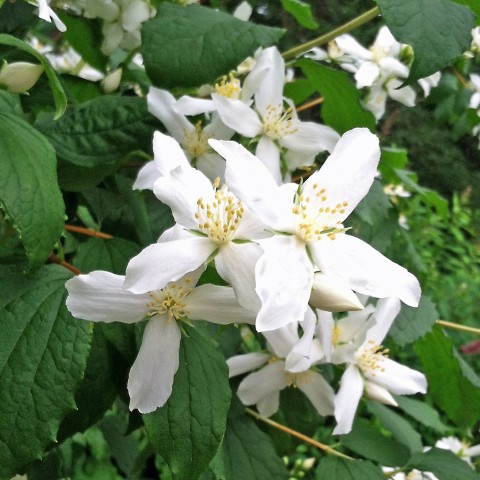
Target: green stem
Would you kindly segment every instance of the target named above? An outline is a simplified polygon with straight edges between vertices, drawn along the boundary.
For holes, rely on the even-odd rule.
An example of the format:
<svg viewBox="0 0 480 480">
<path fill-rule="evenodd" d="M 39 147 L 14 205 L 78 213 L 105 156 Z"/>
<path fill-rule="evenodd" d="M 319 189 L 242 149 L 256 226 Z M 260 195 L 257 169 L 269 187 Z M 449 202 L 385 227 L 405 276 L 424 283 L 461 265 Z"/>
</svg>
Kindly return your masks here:
<svg viewBox="0 0 480 480">
<path fill-rule="evenodd" d="M 436 323 L 437 324 L 443 327 L 466 332 L 476 334 L 480 334 L 480 330 L 479 328 L 471 327 L 464 325 L 457 324 L 455 323 L 442 320 L 437 320 Z"/>
<path fill-rule="evenodd" d="M 246 408 L 246 412 L 250 415 L 266 424 L 278 429 L 298 438 L 303 441 L 310 444 L 327 453 L 328 454 L 334 455 L 344 459 L 350 460 L 354 460 L 354 458 L 342 453 L 335 450 L 331 447 L 315 440 L 299 432 L 292 429 L 261 415 L 255 411 L 249 408 Z"/>
<path fill-rule="evenodd" d="M 380 15 L 380 11 L 378 7 L 374 7 L 374 8 L 364 13 L 341 26 L 317 38 L 295 47 L 283 53 L 284 59 L 289 59 L 300 55 L 310 50 L 314 47 L 324 45 L 340 35 L 348 32 L 366 23 Z"/>
</svg>

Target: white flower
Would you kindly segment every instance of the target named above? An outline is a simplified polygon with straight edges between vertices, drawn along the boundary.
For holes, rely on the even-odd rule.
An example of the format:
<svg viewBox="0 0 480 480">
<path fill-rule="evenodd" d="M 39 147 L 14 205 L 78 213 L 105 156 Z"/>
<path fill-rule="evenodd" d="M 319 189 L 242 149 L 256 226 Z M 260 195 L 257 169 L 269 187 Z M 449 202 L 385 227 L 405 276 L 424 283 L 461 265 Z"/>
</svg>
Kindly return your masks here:
<svg viewBox="0 0 480 480">
<path fill-rule="evenodd" d="M 471 74 L 470 77 L 470 83 L 472 87 L 473 91 L 473 93 L 471 97 L 470 98 L 469 104 L 469 108 L 476 109 L 480 107 L 480 75 L 476 74 Z"/>
<path fill-rule="evenodd" d="M 309 310 L 302 324 L 305 333 L 300 340 L 297 333 L 298 323 L 292 324 L 266 334 L 270 353 L 256 352 L 232 357 L 227 360 L 231 377 L 259 368 L 261 369 L 245 377 L 240 384 L 237 394 L 244 405 L 251 405 L 256 404 L 258 411 L 265 416 L 272 416 L 278 409 L 279 405 L 280 391 L 289 386 L 294 386 L 303 392 L 311 402 L 320 415 L 329 415 L 333 413 L 333 390 L 318 372 L 314 371 L 311 366 L 322 358 L 323 353 L 318 341 L 312 341 L 313 331 L 316 321 L 313 311 Z"/>
<path fill-rule="evenodd" d="M 0 86 L 12 93 L 26 93 L 29 89 L 33 87 L 45 69 L 42 65 L 25 62 L 16 62 L 8 64 L 5 60 L 0 70 Z"/>
<path fill-rule="evenodd" d="M 275 47 L 270 47 L 262 52 L 258 62 L 265 62 L 270 65 L 265 72 L 265 78 L 255 93 L 255 103 L 253 109 L 240 100 L 231 99 L 217 94 L 212 94 L 215 107 L 223 122 L 235 131 L 248 138 L 260 137 L 255 153 L 265 164 L 277 182 L 282 183 L 282 175 L 280 160 L 281 150 L 285 149 L 289 152 L 285 159 L 289 169 L 295 168 L 301 165 L 311 165 L 316 155 L 320 152 L 326 150 L 331 151 L 340 137 L 334 130 L 329 127 L 311 122 L 302 122 L 298 119 L 294 106 L 289 102 L 286 109 L 283 92 L 285 73 L 285 65 L 282 57 Z M 295 165 L 288 163 L 293 159 L 297 161 Z"/>
<path fill-rule="evenodd" d="M 455 437 L 451 436 L 442 438 L 435 443 L 435 447 L 443 449 L 452 451 L 456 455 L 473 467 L 473 464 L 471 458 L 472 457 L 480 456 L 480 444 L 471 446 L 470 444 L 463 441 Z"/>
<path fill-rule="evenodd" d="M 260 247 L 251 241 L 269 234 L 264 231 L 263 226 L 247 207 L 224 185 L 220 188 L 218 180 L 213 184 L 199 171 L 189 166 L 178 166 L 167 175 L 159 178 L 154 185 L 154 192 L 159 199 L 170 207 L 177 225 L 162 235 L 161 242 L 148 247 L 130 261 L 127 268 L 125 286 L 136 293 L 140 293 L 161 288 L 169 282 L 177 279 L 215 257 L 215 266 L 220 276 L 232 285 L 241 304 L 254 311 L 258 306 L 258 299 L 255 292 L 255 282 L 254 275 L 255 265 L 261 253 Z"/>
<path fill-rule="evenodd" d="M 302 185 L 286 184 L 279 187 L 261 162 L 238 143 L 211 140 L 210 144 L 226 159 L 226 179 L 230 188 L 270 229 L 278 234 L 260 242 L 264 252 L 256 266 L 256 290 L 263 305 L 257 319 L 257 331 L 273 330 L 303 317 L 310 297 L 315 270 L 342 279 L 351 290 L 377 297 L 396 296 L 409 305 L 417 306 L 420 295 L 420 287 L 415 277 L 402 267 L 392 262 L 361 240 L 346 234 L 343 222 L 369 190 L 375 176 L 380 153 L 378 139 L 366 129 L 355 129 L 344 134 L 325 164 Z"/>
<path fill-rule="evenodd" d="M 56 27 L 60 32 L 64 32 L 67 30 L 65 25 L 58 16 L 49 5 L 51 0 L 37 0 L 38 8 L 39 9 L 38 16 L 42 19 L 50 23 L 53 21 Z"/>
<path fill-rule="evenodd" d="M 174 376 L 178 368 L 181 331 L 179 324 L 183 321 L 200 319 L 219 324 L 227 324 L 237 322 L 252 323 L 254 318 L 249 312 L 240 307 L 231 288 L 207 284 L 194 288 L 202 271 L 199 270 L 174 282 L 170 283 L 160 290 L 136 295 L 123 288 L 124 277 L 100 270 L 73 278 L 65 284 L 69 294 L 66 303 L 69 310 L 75 317 L 96 322 L 120 322 L 130 324 L 140 322 L 145 318 L 149 319 L 144 332 L 141 346 L 137 357 L 130 371 L 128 382 L 128 389 L 130 397 L 130 410 L 137 409 L 142 413 L 148 413 L 165 404 L 171 394 Z"/>
<path fill-rule="evenodd" d="M 384 349 L 381 344 L 400 309 L 400 302 L 393 297 L 384 299 L 378 301 L 374 317 L 376 323 L 366 333 L 365 340 L 355 353 L 342 377 L 340 387 L 335 399 L 335 417 L 338 422 L 333 434 L 347 434 L 351 429 L 357 407 L 364 390 L 369 397 L 384 404 L 397 405 L 391 394 L 404 395 L 426 392 L 427 382 L 423 374 L 393 361 L 388 358 L 388 349 Z"/>
</svg>

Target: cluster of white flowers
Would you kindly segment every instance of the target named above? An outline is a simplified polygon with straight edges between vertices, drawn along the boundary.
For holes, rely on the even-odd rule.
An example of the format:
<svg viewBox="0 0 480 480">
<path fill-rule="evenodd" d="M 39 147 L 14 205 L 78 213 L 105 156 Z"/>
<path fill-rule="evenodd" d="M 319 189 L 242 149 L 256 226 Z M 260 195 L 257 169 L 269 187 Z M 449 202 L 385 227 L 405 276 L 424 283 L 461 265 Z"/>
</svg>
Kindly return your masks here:
<svg viewBox="0 0 480 480">
<path fill-rule="evenodd" d="M 315 47 L 308 56 L 316 60 L 338 63 L 345 70 L 354 73 L 357 89 L 367 88 L 368 92 L 363 105 L 373 113 L 378 121 L 384 115 L 387 97 L 410 107 L 414 106 L 416 101 L 416 91 L 410 86 L 399 88 L 408 76 L 410 71 L 409 64 L 412 58 L 410 47 L 400 43 L 395 39 L 387 27 L 381 27 L 373 44 L 367 49 L 361 45 L 349 34 L 341 35 L 329 44 L 327 52 Z M 425 96 L 429 95 L 431 88 L 436 86 L 442 75 L 438 72 L 429 77 L 417 80 L 423 91 Z"/>
<path fill-rule="evenodd" d="M 416 277 L 349 232 L 344 222 L 372 186 L 381 154 L 377 137 L 362 127 L 339 135 L 327 126 L 299 120 L 293 102 L 283 96 L 286 65 L 275 46 L 258 53 L 255 65 L 243 80 L 232 75 L 221 80 L 203 100 L 184 97 L 177 101 L 169 92 L 152 87 L 147 97 L 150 111 L 159 118 L 171 136 L 156 131 L 153 141 L 154 160 L 142 168 L 133 188 L 153 190 L 158 199 L 170 207 L 176 224 L 129 262 L 125 277 L 98 271 L 71 279 L 67 284 L 69 296 L 66 304 L 75 317 L 94 321 L 134 323 L 148 317 L 140 350 L 129 377 L 130 408 L 148 413 L 165 404 L 170 394 L 179 359 L 178 353 L 183 323 L 199 319 L 219 324 L 247 323 L 266 339 L 268 351 L 248 353 L 228 359 L 231 377 L 255 370 L 241 381 L 238 396 L 245 405 L 256 404 L 261 414 L 272 415 L 279 407 L 279 391 L 293 385 L 304 393 L 321 415 L 334 415 L 338 423 L 334 433 L 348 433 L 362 394 L 384 403 L 396 405 L 392 394 L 413 394 L 426 391 L 425 375 L 388 359 L 388 350 L 381 345 L 402 304 L 418 306 L 421 291 Z M 322 167 L 301 184 L 291 183 L 292 172 L 301 166 L 312 166 L 318 152 L 331 152 Z M 323 364 L 346 365 L 337 394 L 320 373 Z M 194 287 L 208 264 L 212 265 L 229 286 L 203 285 Z M 204 114 L 206 124 L 190 122 L 185 115 Z M 255 149 L 255 155 L 232 139 L 234 134 Z M 337 321 L 330 312 L 356 311 Z"/>
</svg>

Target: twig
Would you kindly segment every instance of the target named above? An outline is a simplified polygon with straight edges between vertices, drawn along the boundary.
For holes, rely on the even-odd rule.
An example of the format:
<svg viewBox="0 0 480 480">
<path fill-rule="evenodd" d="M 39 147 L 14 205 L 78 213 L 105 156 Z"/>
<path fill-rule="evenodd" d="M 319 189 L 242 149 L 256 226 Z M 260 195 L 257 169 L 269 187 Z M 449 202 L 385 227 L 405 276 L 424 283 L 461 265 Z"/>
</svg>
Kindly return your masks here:
<svg viewBox="0 0 480 480">
<path fill-rule="evenodd" d="M 480 330 L 479 328 L 471 327 L 450 322 L 442 320 L 436 320 L 436 324 L 437 324 L 445 328 L 448 328 L 461 331 L 472 333 L 480 335 Z"/>
<path fill-rule="evenodd" d="M 62 266 L 70 271 L 76 275 L 80 275 L 82 272 L 75 267 L 69 263 L 63 260 L 62 260 L 53 253 L 51 253 L 51 254 L 48 258 L 48 262 L 50 263 L 54 263 Z"/>
<path fill-rule="evenodd" d="M 304 111 L 317 105 L 321 104 L 324 100 L 324 98 L 323 97 L 319 97 L 319 98 L 312 100 L 301 105 L 297 107 L 296 106 L 296 111 L 299 112 Z"/>
<path fill-rule="evenodd" d="M 108 234 L 88 228 L 65 224 L 64 228 L 68 231 L 83 234 L 88 236 L 101 238 L 106 239 L 112 239 L 113 237 L 112 235 Z"/>
</svg>

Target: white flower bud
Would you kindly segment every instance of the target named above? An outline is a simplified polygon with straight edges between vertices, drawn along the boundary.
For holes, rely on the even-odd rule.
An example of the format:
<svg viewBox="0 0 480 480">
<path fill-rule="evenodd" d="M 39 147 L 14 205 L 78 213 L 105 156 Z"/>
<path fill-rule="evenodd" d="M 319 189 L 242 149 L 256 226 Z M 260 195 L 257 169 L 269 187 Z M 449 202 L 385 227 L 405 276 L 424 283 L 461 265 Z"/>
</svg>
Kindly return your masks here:
<svg viewBox="0 0 480 480">
<path fill-rule="evenodd" d="M 5 61 L 4 64 L 0 70 L 0 86 L 4 87 L 6 90 L 12 93 L 25 93 L 35 84 L 40 76 L 44 72 L 44 67 L 41 65 L 24 62 L 17 62 L 9 64 Z"/>
<path fill-rule="evenodd" d="M 102 87 L 105 93 L 111 93 L 117 90 L 120 84 L 122 76 L 122 68 L 119 68 L 107 75 L 105 77 L 101 82 Z"/>
</svg>

